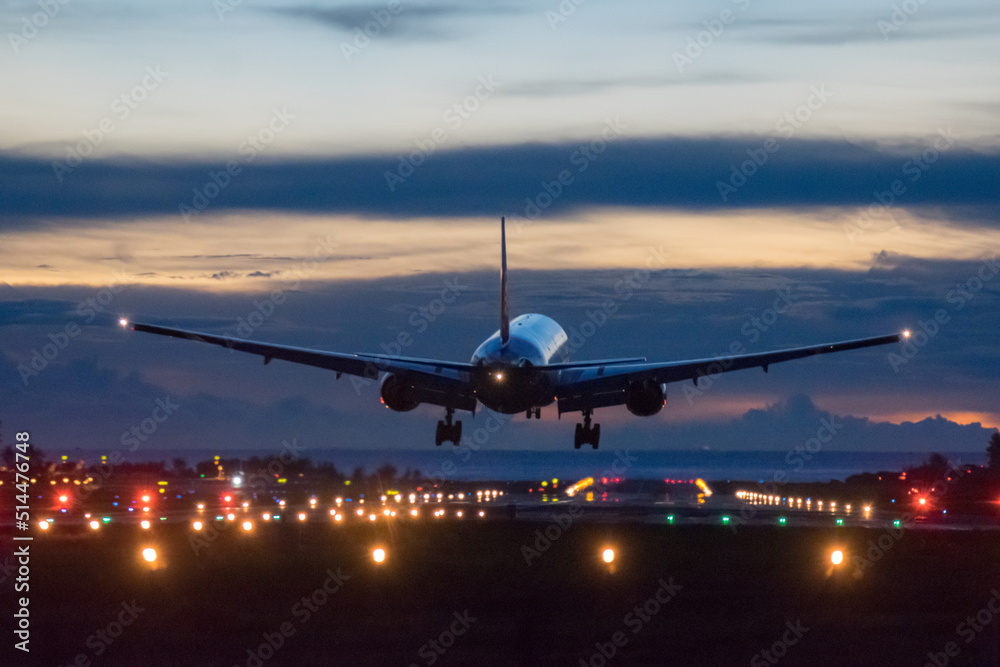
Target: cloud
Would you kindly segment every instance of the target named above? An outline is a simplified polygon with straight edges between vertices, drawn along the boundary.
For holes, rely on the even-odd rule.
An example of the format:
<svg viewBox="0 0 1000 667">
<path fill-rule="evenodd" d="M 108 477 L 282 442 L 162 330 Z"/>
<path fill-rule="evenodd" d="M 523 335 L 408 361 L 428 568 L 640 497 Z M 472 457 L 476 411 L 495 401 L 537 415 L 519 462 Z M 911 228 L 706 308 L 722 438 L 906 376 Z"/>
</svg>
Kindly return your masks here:
<svg viewBox="0 0 1000 667">
<path fill-rule="evenodd" d="M 588 314 L 614 299 L 615 311 L 574 356 L 580 360 L 642 355 L 654 361 L 712 357 L 739 343 L 749 352 L 889 333 L 907 324 L 918 330 L 943 307 L 950 318 L 896 371 L 886 359 L 893 346 L 774 365 L 768 372 L 744 371 L 722 375 L 689 399 L 690 383 L 668 385 L 668 404 L 658 416 L 637 420 L 620 407 L 597 412 L 608 440 L 643 448 L 788 449 L 806 442 L 829 416 L 846 425 L 829 444 L 830 449 L 980 450 L 984 430 L 968 422 L 999 423 L 994 397 L 1000 356 L 992 336 L 1000 327 L 1000 294 L 991 283 L 958 309 L 945 298 L 949 289 L 976 272 L 977 263 L 931 262 L 895 257 L 868 273 L 826 270 L 656 271 L 627 298 L 614 291 L 622 271 L 516 271 L 510 283 L 514 312 L 545 312 L 570 332 L 592 321 Z M 444 274 L 425 274 L 376 280 L 319 282 L 272 305 L 260 295 L 129 285 L 89 324 L 77 305 L 95 290 L 76 287 L 28 287 L 0 296 L 0 396 L 0 419 L 36 424 L 45 442 L 115 443 L 123 430 L 148 415 L 156 399 L 171 395 L 184 406 L 161 444 L 187 447 L 211 441 L 225 448 L 277 446 L 283 438 L 297 437 L 319 448 L 340 443 L 383 448 L 427 446 L 441 410 L 426 407 L 400 416 L 379 406 L 377 383 L 359 388 L 322 370 L 277 361 L 264 367 L 259 358 L 206 345 L 128 332 L 112 324 L 117 313 L 192 330 L 232 335 L 251 313 L 268 313 L 250 335 L 254 340 L 344 352 L 388 352 L 407 333 L 405 355 L 463 361 L 497 326 L 497 277 L 494 271 L 458 275 L 457 280 L 469 288 L 433 320 L 413 317 L 440 295 Z M 569 446 L 574 416 L 557 421 L 550 406 L 537 424 L 514 419 L 506 447 L 562 449 Z M 64 331 L 69 322 L 81 331 L 26 385 L 18 369 Z M 766 315 L 779 293 L 790 294 L 791 308 L 773 318 Z M 463 416 L 473 428 L 483 419 Z M 50 419 L 55 408 L 63 418 Z"/>
<path fill-rule="evenodd" d="M 622 138 L 607 143 L 598 135 L 592 140 L 473 147 L 438 151 L 428 156 L 415 149 L 410 156 L 388 154 L 319 158 L 286 158 L 253 162 L 210 200 L 202 201 L 209 211 L 284 211 L 352 214 L 400 219 L 419 216 L 446 217 L 512 215 L 532 216 L 531 204 L 546 216 L 568 215 L 587 207 L 607 206 L 704 211 L 765 208 L 797 209 L 821 206 L 882 206 L 876 198 L 899 181 L 905 190 L 901 195 L 883 194 L 882 198 L 896 206 L 951 218 L 964 223 L 996 227 L 1000 213 L 995 187 L 1000 180 L 1000 152 L 956 146 L 941 153 L 932 148 L 935 137 L 886 145 L 818 139 L 775 138 L 777 150 L 766 154 L 761 136 Z M 221 168 L 223 163 L 188 160 L 144 161 L 112 158 L 85 162 L 59 184 L 47 159 L 10 153 L 0 155 L 0 176 L 6 204 L 0 215 L 0 227 L 55 226 L 60 218 L 112 220 L 138 216 L 177 215 L 194 203 L 192 191 L 210 183 L 209 174 Z M 741 184 L 723 200 L 719 185 L 735 181 Z M 934 158 L 919 168 L 914 160 L 923 153 Z M 573 180 L 566 186 L 557 184 L 560 174 Z M 742 169 L 752 174 L 745 179 L 735 174 Z"/>
<path fill-rule="evenodd" d="M 437 40 L 460 37 L 467 34 L 444 25 L 447 19 L 508 12 L 512 10 L 498 5 L 476 5 L 446 4 L 414 5 L 408 0 L 400 3 L 387 3 L 359 4 L 333 8 L 310 5 L 301 5 L 267 10 L 273 13 L 311 22 L 343 32 L 352 33 L 359 30 L 366 34 L 367 38 L 382 37 L 404 39 Z"/>
<path fill-rule="evenodd" d="M 995 35 L 1000 23 L 1000 12 L 994 7 L 970 7 L 950 6 L 946 9 L 921 6 L 915 11 L 903 11 L 897 3 L 885 6 L 871 6 L 860 8 L 849 16 L 831 15 L 819 16 L 813 11 L 810 16 L 794 17 L 787 15 L 779 17 L 741 18 L 728 27 L 748 40 L 791 45 L 795 47 L 841 45 L 860 43 L 897 41 L 967 40 L 982 35 Z"/>
</svg>

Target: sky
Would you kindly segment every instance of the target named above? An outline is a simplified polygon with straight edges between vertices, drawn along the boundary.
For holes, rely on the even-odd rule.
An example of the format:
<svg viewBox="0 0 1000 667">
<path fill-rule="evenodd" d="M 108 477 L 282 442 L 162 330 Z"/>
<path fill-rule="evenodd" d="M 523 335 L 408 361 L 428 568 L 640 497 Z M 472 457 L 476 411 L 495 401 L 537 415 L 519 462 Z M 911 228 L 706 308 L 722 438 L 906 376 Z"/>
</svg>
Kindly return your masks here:
<svg viewBox="0 0 1000 667">
<path fill-rule="evenodd" d="M 183 0 L 167 4 L 6 2 L 0 9 L 0 414 L 4 442 L 26 429 L 46 451 L 163 449 L 278 450 L 291 439 L 309 448 L 420 449 L 431 445 L 440 407 L 393 414 L 379 404 L 377 386 L 218 348 L 122 331 L 117 317 L 340 352 L 394 352 L 402 333 L 406 355 L 463 361 L 498 327 L 499 216 L 507 216 L 512 311 L 547 313 L 571 333 L 606 312 L 593 336 L 581 336 L 574 359 L 640 356 L 663 361 L 722 355 L 735 344 L 759 351 L 913 330 L 911 346 L 857 351 L 720 376 L 706 386 L 670 385 L 664 411 L 641 419 L 620 408 L 599 410 L 603 448 L 794 450 L 836 423 L 828 450 L 981 451 L 1000 422 L 1000 133 L 1000 7 L 990 2 L 844 2 L 826 6 L 785 1 L 653 2 L 418 2 L 328 3 Z M 507 418 L 483 440 L 496 449 L 567 450 L 576 418 L 546 408 L 540 421 Z M 470 436 L 490 422 L 484 412 L 461 416 Z"/>
</svg>

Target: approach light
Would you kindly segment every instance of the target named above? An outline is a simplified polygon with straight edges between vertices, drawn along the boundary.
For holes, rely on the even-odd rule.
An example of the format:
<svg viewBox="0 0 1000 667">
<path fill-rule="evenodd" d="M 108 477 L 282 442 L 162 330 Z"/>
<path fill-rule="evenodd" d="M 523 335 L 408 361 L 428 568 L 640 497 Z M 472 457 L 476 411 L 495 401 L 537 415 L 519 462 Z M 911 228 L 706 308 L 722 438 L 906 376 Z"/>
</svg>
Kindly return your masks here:
<svg viewBox="0 0 1000 667">
<path fill-rule="evenodd" d="M 605 548 L 602 553 L 602 559 L 604 562 L 609 564 L 614 561 L 615 557 L 615 551 L 611 548 Z"/>
<path fill-rule="evenodd" d="M 143 559 L 148 562 L 153 563 L 157 558 L 157 554 L 155 548 L 148 547 L 143 549 L 142 554 Z"/>
<path fill-rule="evenodd" d="M 377 563 L 381 563 L 385 561 L 386 555 L 386 551 L 382 548 L 375 548 L 372 553 L 373 560 Z"/>
<path fill-rule="evenodd" d="M 844 557 L 842 550 L 838 550 L 834 550 L 831 554 L 831 563 L 836 566 L 842 564 Z"/>
</svg>

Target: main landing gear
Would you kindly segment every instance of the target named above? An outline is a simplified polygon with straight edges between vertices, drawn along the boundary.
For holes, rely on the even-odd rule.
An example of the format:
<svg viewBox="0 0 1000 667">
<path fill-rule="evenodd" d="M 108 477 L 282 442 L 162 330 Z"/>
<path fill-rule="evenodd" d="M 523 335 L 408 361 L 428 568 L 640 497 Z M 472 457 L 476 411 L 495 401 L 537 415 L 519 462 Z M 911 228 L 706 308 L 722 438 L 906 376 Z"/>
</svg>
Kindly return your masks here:
<svg viewBox="0 0 1000 667">
<path fill-rule="evenodd" d="M 540 419 L 540 415 L 541 407 L 535 407 L 531 408 L 527 408 L 526 415 L 529 420 L 534 416 L 536 419 Z"/>
<path fill-rule="evenodd" d="M 461 441 L 462 431 L 462 421 L 453 422 L 454 408 L 447 407 L 446 410 L 445 420 L 438 422 L 435 437 L 435 444 L 439 447 L 443 442 L 450 441 L 457 447 Z"/>
<path fill-rule="evenodd" d="M 592 410 L 583 410 L 584 423 L 576 425 L 575 434 L 574 445 L 576 449 L 580 449 L 583 444 L 590 444 L 595 451 L 598 448 L 600 436 L 600 424 L 592 424 Z"/>
</svg>

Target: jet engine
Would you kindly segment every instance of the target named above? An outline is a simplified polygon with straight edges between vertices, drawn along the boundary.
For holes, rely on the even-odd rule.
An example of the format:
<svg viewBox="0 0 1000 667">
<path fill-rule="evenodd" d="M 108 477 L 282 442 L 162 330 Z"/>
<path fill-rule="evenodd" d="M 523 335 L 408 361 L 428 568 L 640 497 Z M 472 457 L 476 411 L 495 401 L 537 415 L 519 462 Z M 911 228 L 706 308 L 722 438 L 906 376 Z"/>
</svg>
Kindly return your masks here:
<svg viewBox="0 0 1000 667">
<path fill-rule="evenodd" d="M 392 410 L 402 412 L 414 410 L 419 405 L 419 401 L 414 398 L 411 386 L 405 378 L 391 374 L 387 374 L 383 379 L 381 383 L 381 400 L 384 405 Z"/>
<path fill-rule="evenodd" d="M 625 405 L 630 412 L 638 416 L 652 416 L 659 412 L 665 403 L 665 386 L 648 380 L 639 382 L 633 382 L 625 390 Z"/>
</svg>

